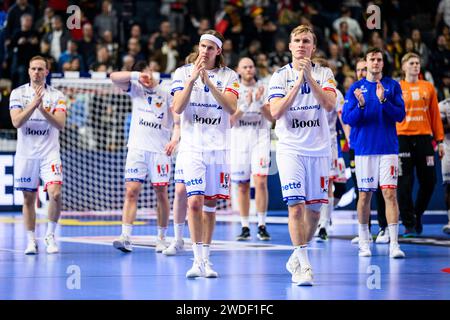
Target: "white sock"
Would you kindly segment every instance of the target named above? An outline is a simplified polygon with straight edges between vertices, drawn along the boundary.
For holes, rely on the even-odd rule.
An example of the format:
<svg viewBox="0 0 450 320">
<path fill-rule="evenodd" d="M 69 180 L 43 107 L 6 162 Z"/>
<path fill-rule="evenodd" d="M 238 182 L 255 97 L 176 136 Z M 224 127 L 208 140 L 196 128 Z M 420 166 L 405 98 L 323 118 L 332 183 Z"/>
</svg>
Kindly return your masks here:
<svg viewBox="0 0 450 320">
<path fill-rule="evenodd" d="M 25 233 L 27 233 L 27 237 L 28 241 L 33 241 L 37 240 L 35 238 L 35 231 L 31 231 L 29 230 Z"/>
<path fill-rule="evenodd" d="M 394 223 L 396 224 L 390 224 L 388 225 L 390 241 L 391 245 L 394 244 L 398 244 L 398 233 L 399 227 L 398 223 Z"/>
<path fill-rule="evenodd" d="M 328 199 L 329 203 L 328 204 L 327 221 L 327 227 L 329 226 L 331 221 L 331 217 L 334 207 L 334 197 L 329 197 Z"/>
<path fill-rule="evenodd" d="M 295 251 L 294 251 L 296 255 L 299 260 L 300 264 L 302 267 L 307 266 L 311 266 L 308 255 L 307 245 L 301 245 L 295 247 Z"/>
<path fill-rule="evenodd" d="M 122 224 L 122 235 L 127 236 L 131 236 L 132 232 L 132 229 L 133 225 L 131 224 Z"/>
<path fill-rule="evenodd" d="M 210 250 L 210 245 L 208 244 L 203 244 L 202 249 L 202 256 L 203 260 L 209 260 Z"/>
<path fill-rule="evenodd" d="M 368 224 L 359 224 L 358 231 L 358 233 L 360 241 L 369 241 L 369 233 L 370 235 Z"/>
<path fill-rule="evenodd" d="M 55 233 L 56 225 L 57 227 L 57 222 L 49 221 L 48 221 L 47 225 L 47 229 L 46 236 L 51 235 L 49 234 L 53 234 Z"/>
<path fill-rule="evenodd" d="M 249 216 L 241 216 L 241 223 L 242 227 L 247 227 L 248 229 L 249 225 Z"/>
<path fill-rule="evenodd" d="M 166 238 L 167 229 L 169 228 L 165 227 L 162 227 L 158 226 L 157 229 L 157 233 L 158 239 L 161 239 L 162 240 Z"/>
<path fill-rule="evenodd" d="M 322 228 L 326 228 L 328 224 L 328 210 L 329 204 L 322 204 L 321 208 L 320 209 L 320 213 L 319 226 Z"/>
<path fill-rule="evenodd" d="M 178 241 L 179 241 L 183 240 L 183 236 L 185 223 L 182 223 L 178 224 L 174 224 L 175 239 Z"/>
<path fill-rule="evenodd" d="M 198 242 L 200 243 L 193 243 L 192 245 L 194 256 L 194 260 L 197 261 L 202 261 L 202 249 L 203 245 L 202 242 Z"/>
<path fill-rule="evenodd" d="M 267 223 L 265 223 L 265 219 L 267 215 L 267 212 L 259 212 L 257 213 L 258 217 L 258 226 L 263 226 Z"/>
</svg>

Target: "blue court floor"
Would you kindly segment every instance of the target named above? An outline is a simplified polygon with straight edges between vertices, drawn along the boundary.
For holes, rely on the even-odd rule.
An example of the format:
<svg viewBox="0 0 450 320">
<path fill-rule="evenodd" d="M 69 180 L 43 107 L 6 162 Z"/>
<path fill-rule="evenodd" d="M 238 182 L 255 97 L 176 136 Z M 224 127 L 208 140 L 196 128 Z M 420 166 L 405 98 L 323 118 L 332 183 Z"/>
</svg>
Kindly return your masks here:
<svg viewBox="0 0 450 320">
<path fill-rule="evenodd" d="M 169 257 L 154 252 L 156 225 L 154 220 L 144 221 L 133 229 L 135 245 L 133 253 L 126 254 L 114 249 L 110 243 L 121 231 L 120 221 L 103 221 L 76 219 L 64 219 L 57 232 L 61 252 L 54 255 L 46 254 L 42 238 L 45 233 L 46 225 L 44 220 L 38 220 L 37 234 L 41 251 L 35 256 L 25 256 L 23 252 L 26 241 L 21 215 L 1 214 L 0 219 L 0 300 L 31 299 L 112 299 L 185 300 L 340 300 L 433 300 L 450 299 L 450 237 L 442 233 L 440 225 L 427 224 L 420 244 L 400 243 L 407 257 L 403 260 L 391 260 L 388 255 L 388 245 L 372 244 L 372 258 L 358 258 L 356 245 L 352 245 L 349 239 L 358 232 L 356 224 L 334 224 L 330 240 L 325 243 L 311 242 L 310 257 L 315 277 L 315 285 L 311 287 L 298 287 L 291 283 L 291 277 L 284 266 L 292 250 L 286 223 L 269 223 L 268 228 L 273 240 L 261 243 L 256 237 L 256 224 L 251 225 L 253 240 L 245 243 L 233 241 L 240 230 L 239 222 L 217 222 L 211 256 L 215 269 L 220 274 L 218 279 L 186 279 L 185 274 L 192 264 L 192 252 L 189 245 L 181 255 Z M 185 231 L 185 241 L 189 242 L 187 225 Z M 172 237 L 173 230 L 171 225 L 167 236 Z M 439 238 L 437 242 L 429 238 Z"/>
</svg>

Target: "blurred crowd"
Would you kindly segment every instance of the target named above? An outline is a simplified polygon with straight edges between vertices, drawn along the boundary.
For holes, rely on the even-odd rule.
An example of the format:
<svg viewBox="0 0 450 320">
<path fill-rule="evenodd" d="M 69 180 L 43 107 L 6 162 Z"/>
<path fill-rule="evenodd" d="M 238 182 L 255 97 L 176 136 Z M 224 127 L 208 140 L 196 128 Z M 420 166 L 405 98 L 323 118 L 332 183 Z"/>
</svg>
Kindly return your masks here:
<svg viewBox="0 0 450 320">
<path fill-rule="evenodd" d="M 380 47 L 384 52 L 385 69 L 384 73 L 398 79 L 401 75 L 400 59 L 406 52 L 415 51 L 421 55 L 423 68 L 421 77 L 434 83 L 439 94 L 439 100 L 449 97 L 450 71 L 450 0 L 409 1 L 395 0 L 376 1 L 338 0 L 331 1 L 319 0 L 306 1 L 296 0 L 123 0 L 82 0 L 78 1 L 60 0 L 8 0 L 0 1 L 0 66 L 1 87 L 5 79 L 10 80 L 12 89 L 28 81 L 27 67 L 29 59 L 36 54 L 46 56 L 51 63 L 51 72 L 79 71 L 83 73 L 91 71 L 103 71 L 108 73 L 118 70 L 130 70 L 135 63 L 141 60 L 148 61 L 155 71 L 168 74 L 184 63 L 184 59 L 193 49 L 203 31 L 213 28 L 222 33 L 226 39 L 223 50 L 227 66 L 235 68 L 240 57 L 247 56 L 255 61 L 260 79 L 270 77 L 275 70 L 290 61 L 288 45 L 290 31 L 296 26 L 302 24 L 312 25 L 318 38 L 316 55 L 327 59 L 335 74 L 340 89 L 345 92 L 355 80 L 354 75 L 355 64 L 369 46 Z M 377 30 L 368 29 L 366 20 L 373 14 L 367 12 L 367 7 L 374 4 L 380 7 L 381 28 Z M 80 28 L 67 28 L 73 11 L 66 12 L 69 5 L 77 5 L 80 9 Z"/>
</svg>

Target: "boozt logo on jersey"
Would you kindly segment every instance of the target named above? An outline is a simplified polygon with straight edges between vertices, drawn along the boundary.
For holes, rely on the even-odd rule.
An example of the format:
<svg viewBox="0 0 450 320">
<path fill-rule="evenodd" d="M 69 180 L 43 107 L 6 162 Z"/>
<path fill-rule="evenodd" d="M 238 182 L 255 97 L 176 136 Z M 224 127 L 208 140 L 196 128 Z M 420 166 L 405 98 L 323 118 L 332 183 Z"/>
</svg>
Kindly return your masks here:
<svg viewBox="0 0 450 320">
<path fill-rule="evenodd" d="M 315 127 L 320 127 L 320 124 L 319 119 L 313 120 L 304 121 L 304 120 L 293 119 L 292 122 L 292 128 L 296 128 Z"/>
<path fill-rule="evenodd" d="M 248 126 L 257 127 L 261 125 L 261 120 L 257 121 L 249 121 L 239 120 L 239 126 Z"/>
<path fill-rule="evenodd" d="M 300 182 L 296 183 L 290 183 L 283 186 L 282 185 L 282 190 L 287 191 L 287 190 L 300 189 L 302 185 L 301 184 Z"/>
<path fill-rule="evenodd" d="M 150 122 L 146 121 L 141 118 L 139 120 L 139 125 L 141 125 L 152 128 L 156 129 L 160 129 L 162 128 L 161 124 Z"/>
<path fill-rule="evenodd" d="M 27 183 L 31 182 L 31 177 L 19 177 L 21 178 L 17 178 L 14 180 L 18 183 L 25 183 L 29 182 Z"/>
<path fill-rule="evenodd" d="M 27 135 L 42 136 L 49 135 L 50 131 L 50 129 L 40 130 L 35 130 L 28 127 L 27 126 L 25 133 Z"/>
<path fill-rule="evenodd" d="M 188 181 L 185 181 L 185 185 L 187 186 L 191 186 L 203 184 L 203 182 L 202 178 L 198 179 L 192 179 Z"/>
<path fill-rule="evenodd" d="M 361 183 L 370 183 L 374 182 L 374 177 L 369 177 L 371 178 L 361 178 Z"/>
<path fill-rule="evenodd" d="M 211 125 L 220 125 L 221 121 L 221 117 L 215 118 L 208 118 L 197 116 L 199 115 L 194 114 L 193 117 L 193 122 L 196 123 Z"/>
</svg>

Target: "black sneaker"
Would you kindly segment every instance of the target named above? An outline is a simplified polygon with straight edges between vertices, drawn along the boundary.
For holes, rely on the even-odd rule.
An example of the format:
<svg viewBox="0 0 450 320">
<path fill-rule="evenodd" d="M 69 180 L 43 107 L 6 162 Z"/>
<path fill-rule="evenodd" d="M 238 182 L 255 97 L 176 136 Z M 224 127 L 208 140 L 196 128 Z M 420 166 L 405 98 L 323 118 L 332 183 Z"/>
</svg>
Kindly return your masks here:
<svg viewBox="0 0 450 320">
<path fill-rule="evenodd" d="M 266 229 L 266 226 L 264 225 L 260 225 L 262 226 L 258 226 L 258 232 L 257 236 L 259 240 L 263 241 L 267 241 L 271 239 L 270 235 L 269 234 Z"/>
<path fill-rule="evenodd" d="M 320 228 L 319 230 L 318 237 L 317 241 L 319 242 L 323 242 L 328 241 L 328 236 L 325 228 Z"/>
<path fill-rule="evenodd" d="M 242 227 L 241 235 L 237 236 L 236 240 L 241 241 L 249 240 L 251 237 L 250 233 L 250 229 L 247 227 Z"/>
</svg>

